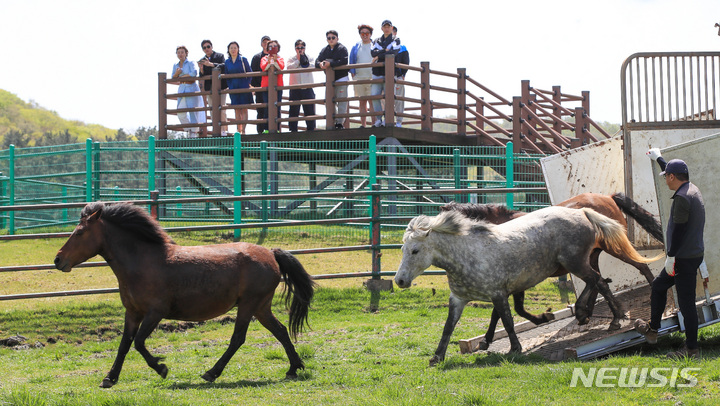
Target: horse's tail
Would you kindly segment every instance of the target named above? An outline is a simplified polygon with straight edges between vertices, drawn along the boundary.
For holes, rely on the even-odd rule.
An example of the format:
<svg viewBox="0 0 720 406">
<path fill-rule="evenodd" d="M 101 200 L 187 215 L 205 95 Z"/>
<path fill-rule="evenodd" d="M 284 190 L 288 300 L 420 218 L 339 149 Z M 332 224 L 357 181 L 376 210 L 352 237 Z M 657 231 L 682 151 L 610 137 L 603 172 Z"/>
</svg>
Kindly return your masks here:
<svg viewBox="0 0 720 406">
<path fill-rule="evenodd" d="M 314 289 L 316 285 L 312 278 L 307 272 L 297 258 L 293 256 L 290 252 L 277 248 L 273 248 L 272 251 L 278 264 L 285 283 L 285 288 L 284 293 L 286 306 L 289 306 L 289 328 L 291 336 L 296 339 L 298 335 L 306 324 L 309 328 L 308 317 L 309 306 L 314 294 Z"/>
<path fill-rule="evenodd" d="M 625 213 L 631 217 L 645 230 L 656 239 L 661 242 L 663 241 L 663 234 L 661 225 L 657 219 L 649 212 L 643 208 L 631 199 L 622 193 L 614 193 L 611 197 L 617 206 Z"/>
<path fill-rule="evenodd" d="M 624 253 L 627 257 L 636 262 L 643 263 L 650 263 L 662 258 L 665 254 L 661 254 L 653 258 L 646 258 L 639 254 L 634 248 L 627 237 L 625 228 L 618 222 L 589 208 L 582 208 L 582 210 L 595 229 L 598 241 L 603 242 L 607 249 L 617 253 Z"/>
</svg>

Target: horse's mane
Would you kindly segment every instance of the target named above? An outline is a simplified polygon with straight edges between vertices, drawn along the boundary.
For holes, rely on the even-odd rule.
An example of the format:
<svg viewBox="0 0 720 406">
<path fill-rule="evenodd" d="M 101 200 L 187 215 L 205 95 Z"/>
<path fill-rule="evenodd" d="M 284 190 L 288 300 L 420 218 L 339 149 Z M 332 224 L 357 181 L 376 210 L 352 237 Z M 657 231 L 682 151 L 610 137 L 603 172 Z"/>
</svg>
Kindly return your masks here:
<svg viewBox="0 0 720 406">
<path fill-rule="evenodd" d="M 440 212 L 456 211 L 469 218 L 477 220 L 484 220 L 493 215 L 493 214 L 498 217 L 505 217 L 510 218 L 515 215 L 522 212 L 510 209 L 506 206 L 497 204 L 485 204 L 463 203 L 451 202 L 440 207 Z"/>
<path fill-rule="evenodd" d="M 139 238 L 147 242 L 164 245 L 169 244 L 175 244 L 168 234 L 161 227 L 146 211 L 139 207 L 127 203 L 107 204 L 95 202 L 85 206 L 81 213 L 81 220 L 102 209 L 101 218 L 105 221 L 111 223 L 120 228 L 128 231 L 134 234 Z"/>
<path fill-rule="evenodd" d="M 403 237 L 403 242 L 406 242 L 409 238 L 420 239 L 425 238 L 430 231 L 453 235 L 467 235 L 473 233 L 483 232 L 492 230 L 493 224 L 480 220 L 474 220 L 465 216 L 457 211 L 444 211 L 433 217 L 423 215 L 413 218 L 409 223 Z"/>
</svg>

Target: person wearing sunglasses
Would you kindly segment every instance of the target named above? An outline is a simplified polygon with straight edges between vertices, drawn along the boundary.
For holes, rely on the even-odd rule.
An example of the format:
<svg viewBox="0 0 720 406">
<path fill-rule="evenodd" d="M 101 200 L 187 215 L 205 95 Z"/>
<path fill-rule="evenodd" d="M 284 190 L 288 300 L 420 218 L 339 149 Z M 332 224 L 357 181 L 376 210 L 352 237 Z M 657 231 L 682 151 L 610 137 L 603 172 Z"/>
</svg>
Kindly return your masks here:
<svg viewBox="0 0 720 406">
<path fill-rule="evenodd" d="M 325 69 L 335 68 L 348 64 L 348 50 L 339 41 L 338 31 L 330 30 L 325 33 L 328 45 L 322 49 L 315 63 L 316 68 Z M 334 69 L 335 77 L 335 86 L 334 99 L 340 99 L 347 98 L 348 69 Z M 348 105 L 347 101 L 335 102 L 335 114 L 340 115 L 346 114 Z M 335 129 L 344 129 L 345 118 L 335 116 Z"/>
<path fill-rule="evenodd" d="M 372 63 L 373 57 L 371 56 L 373 27 L 363 24 L 358 26 L 358 31 L 361 39 L 351 50 L 349 56 L 349 65 Z M 360 127 L 365 128 L 367 118 L 366 113 L 373 110 L 371 101 L 363 98 L 371 95 L 371 84 L 354 84 L 354 95 L 361 98 L 359 103 L 359 107 L 361 118 L 361 123 Z M 353 68 L 349 70 L 353 80 L 369 80 L 373 77 L 371 68 Z M 372 124 L 372 117 L 369 123 Z"/>
<path fill-rule="evenodd" d="M 287 61 L 287 70 L 306 68 L 314 66 L 314 58 L 306 56 L 306 44 L 303 40 L 299 39 L 295 42 L 295 48 L 296 54 Z M 311 100 L 316 98 L 313 88 L 303 88 L 301 89 L 291 89 L 289 93 L 289 101 Z M 289 85 L 310 84 L 314 83 L 313 72 L 303 72 L 301 73 L 291 73 L 289 76 Z M 304 117 L 315 116 L 315 103 L 302 104 Z M 299 116 L 301 105 L 291 105 L 289 108 L 289 118 L 295 118 Z M 315 120 L 306 120 L 307 131 L 312 131 L 316 129 L 316 124 Z M 291 132 L 298 132 L 298 121 L 289 121 L 289 127 Z"/>
<path fill-rule="evenodd" d="M 381 24 L 383 35 L 377 38 L 373 43 L 373 47 L 370 54 L 375 58 L 377 58 L 377 62 L 384 62 L 387 54 L 398 54 L 400 47 L 400 42 L 399 38 L 393 36 L 392 29 L 394 24 L 389 20 L 384 20 Z M 384 79 L 385 75 L 384 66 L 372 67 L 372 79 Z M 371 95 L 375 96 L 383 94 L 384 87 L 384 83 L 377 83 L 372 85 Z M 382 111 L 382 103 L 380 99 L 372 101 L 373 107 L 375 111 Z M 374 123 L 374 127 L 381 127 L 385 125 L 383 116 L 379 116 Z"/>
<path fill-rule="evenodd" d="M 201 42 L 201 47 L 205 55 L 198 63 L 200 70 L 200 76 L 208 76 L 212 74 L 213 69 L 217 67 L 224 73 L 224 65 L 225 59 L 222 53 L 215 52 L 213 49 L 213 43 L 208 39 L 206 39 Z M 211 80 L 201 80 L 202 84 L 201 87 L 206 91 L 210 91 L 212 83 Z M 212 109 L 212 96 L 203 96 L 206 101 L 206 106 L 210 109 Z M 226 98 L 226 94 L 222 93 L 220 95 L 220 106 L 225 105 Z M 221 121 L 226 121 L 226 115 L 225 110 L 220 110 Z M 221 82 L 221 90 L 228 87 L 227 82 L 224 78 Z M 226 125 L 221 128 L 223 137 L 227 134 L 227 127 Z M 207 128 L 201 129 L 201 134 L 206 134 Z"/>
<path fill-rule="evenodd" d="M 270 40 L 270 37 L 266 35 L 261 37 L 261 43 L 262 51 L 254 55 L 251 61 L 251 68 L 252 72 L 260 72 L 261 70 L 260 64 L 263 57 L 267 56 L 266 49 L 267 44 Z M 255 102 L 259 104 L 267 102 L 267 93 L 265 92 L 259 91 L 255 93 Z M 263 107 L 259 107 L 257 110 L 257 120 L 267 119 L 267 108 Z M 262 80 L 260 76 L 251 77 L 251 87 L 256 88 L 261 87 Z M 257 123 L 257 133 L 260 134 L 264 132 L 268 128 L 267 123 Z"/>
</svg>

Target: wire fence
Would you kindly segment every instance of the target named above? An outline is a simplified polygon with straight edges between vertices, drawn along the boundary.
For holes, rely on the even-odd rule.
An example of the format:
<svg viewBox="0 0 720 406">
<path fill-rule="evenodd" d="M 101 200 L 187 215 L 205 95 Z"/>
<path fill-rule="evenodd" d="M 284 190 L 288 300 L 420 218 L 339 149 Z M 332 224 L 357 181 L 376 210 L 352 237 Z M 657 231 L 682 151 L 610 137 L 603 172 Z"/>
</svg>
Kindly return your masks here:
<svg viewBox="0 0 720 406">
<path fill-rule="evenodd" d="M 48 147 L 16 148 L 0 151 L 0 205 L 5 206 L 51 203 L 69 203 L 147 199 L 156 191 L 160 202 L 178 198 L 233 196 L 290 195 L 327 192 L 346 192 L 367 190 L 376 183 L 388 191 L 450 189 L 487 189 L 513 187 L 545 187 L 538 159 L 544 155 L 515 154 L 511 146 L 405 146 L 390 137 L 377 144 L 375 137 L 361 141 L 321 141 L 243 142 L 239 134 L 225 138 L 133 141 L 119 142 L 96 142 Z M 314 196 L 231 202 L 213 200 L 160 204 L 158 208 L 159 220 L 170 227 L 251 223 L 257 222 L 343 219 L 369 215 L 370 203 L 367 198 Z M 384 195 L 381 206 L 386 216 L 403 216 L 436 213 L 438 206 L 453 200 L 480 203 L 500 203 L 527 211 L 549 205 L 547 193 L 469 193 L 460 195 L 444 194 Z M 70 230 L 76 223 L 80 208 L 65 207 L 34 210 L 31 215 L 13 211 L 0 211 L 0 228 L 4 234 L 53 232 Z M 283 229 L 283 232 L 321 233 L 338 232 L 331 228 L 298 226 Z M 356 232 L 360 237 L 368 234 L 362 227 L 348 226 L 342 232 Z"/>
</svg>

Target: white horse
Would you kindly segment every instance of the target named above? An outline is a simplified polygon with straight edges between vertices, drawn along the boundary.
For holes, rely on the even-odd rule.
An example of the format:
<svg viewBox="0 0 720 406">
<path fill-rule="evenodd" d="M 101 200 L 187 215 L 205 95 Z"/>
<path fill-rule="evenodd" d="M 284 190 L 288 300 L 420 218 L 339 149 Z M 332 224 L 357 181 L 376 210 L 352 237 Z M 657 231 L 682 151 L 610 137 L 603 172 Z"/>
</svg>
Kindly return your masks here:
<svg viewBox="0 0 720 406">
<path fill-rule="evenodd" d="M 522 348 L 514 330 L 508 296 L 531 288 L 555 272 L 561 266 L 584 281 L 587 286 L 578 299 L 579 313 L 587 312 L 587 297 L 594 286 L 607 300 L 614 317 L 609 329 L 620 328 L 620 320 L 626 317 L 620 305 L 613 296 L 607 283 L 590 265 L 589 256 L 597 241 L 603 242 L 614 250 L 621 251 L 637 262 L 650 263 L 658 258 L 643 258 L 631 245 L 622 226 L 618 222 L 589 209 L 575 209 L 553 206 L 529 214 L 499 225 L 469 219 L 457 212 L 443 212 L 434 217 L 420 216 L 410 220 L 403 238 L 402 259 L 394 281 L 401 288 L 409 288 L 413 280 L 432 265 L 446 270 L 451 292 L 448 317 L 437 349 L 430 362 L 431 367 L 444 359 L 450 338 L 466 304 L 473 300 L 492 302 L 502 321 L 511 342 L 511 352 L 521 352 Z"/>
</svg>

